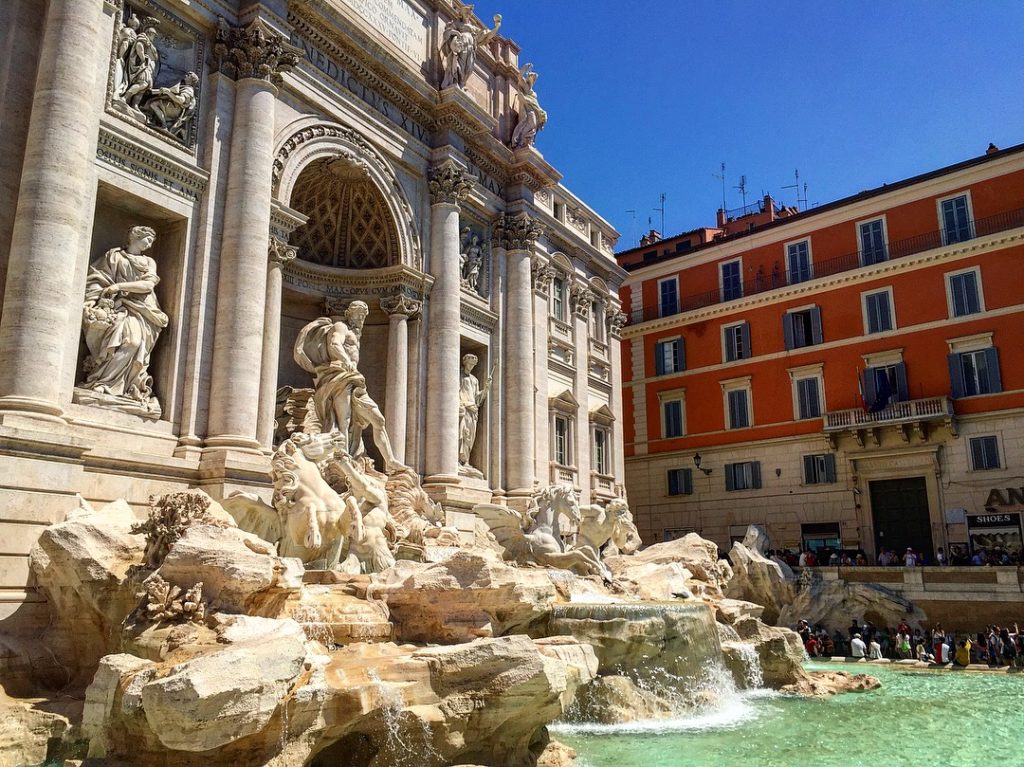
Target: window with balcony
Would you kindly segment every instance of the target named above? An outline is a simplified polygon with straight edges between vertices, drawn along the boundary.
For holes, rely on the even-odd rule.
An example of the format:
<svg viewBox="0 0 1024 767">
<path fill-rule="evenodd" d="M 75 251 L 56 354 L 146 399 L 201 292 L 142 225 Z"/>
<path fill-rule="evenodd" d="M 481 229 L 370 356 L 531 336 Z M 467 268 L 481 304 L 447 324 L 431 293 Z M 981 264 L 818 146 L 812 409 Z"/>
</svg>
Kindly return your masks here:
<svg viewBox="0 0 1024 767">
<path fill-rule="evenodd" d="M 874 407 L 881 394 L 888 397 L 888 402 L 900 402 L 909 400 L 906 366 L 903 362 L 872 366 L 865 368 L 863 378 L 863 388 L 864 398 L 870 408 Z"/>
<path fill-rule="evenodd" d="M 998 441 L 996 436 L 984 436 L 969 439 L 969 445 L 972 470 L 992 470 L 1001 468 L 1001 463 L 999 453 Z"/>
<path fill-rule="evenodd" d="M 865 333 L 870 334 L 880 333 L 892 330 L 895 325 L 893 314 L 892 292 L 890 288 L 862 294 L 862 299 Z"/>
<path fill-rule="evenodd" d="M 939 201 L 940 224 L 943 237 L 943 244 L 947 245 L 967 241 L 973 237 L 973 229 L 971 217 L 970 200 L 968 194 L 962 194 Z"/>
<path fill-rule="evenodd" d="M 572 466 L 571 434 L 571 421 L 567 416 L 561 415 L 555 415 L 553 423 L 553 458 L 556 464 L 563 466 Z"/>
<path fill-rule="evenodd" d="M 793 284 L 812 279 L 812 268 L 809 239 L 786 245 L 787 255 L 788 283 Z"/>
<path fill-rule="evenodd" d="M 954 352 L 948 356 L 952 397 L 957 398 L 1002 392 L 1002 385 L 997 351 L 993 346 L 982 349 Z"/>
<path fill-rule="evenodd" d="M 733 491 L 762 488 L 760 461 L 747 461 L 749 462 L 730 463 L 725 465 L 726 491 Z"/>
<path fill-rule="evenodd" d="M 800 420 L 818 418 L 822 416 L 821 399 L 821 379 L 815 376 L 794 379 L 796 411 L 795 416 Z"/>
<path fill-rule="evenodd" d="M 831 453 L 803 455 L 804 485 L 836 483 L 836 466 L 835 455 Z"/>
<path fill-rule="evenodd" d="M 676 468 L 667 470 L 667 494 L 670 496 L 689 495 L 693 495 L 693 481 L 692 470 L 688 468 Z"/>
<path fill-rule="evenodd" d="M 673 315 L 679 313 L 678 280 L 675 276 L 658 281 L 659 295 L 659 313 L 661 317 Z"/>
<path fill-rule="evenodd" d="M 947 275 L 947 293 L 949 317 L 959 317 L 979 313 L 983 310 L 980 288 L 980 269 L 976 267 L 971 269 L 953 273 Z"/>
<path fill-rule="evenodd" d="M 884 220 L 880 218 L 874 220 L 863 222 L 858 225 L 859 232 L 861 263 L 866 266 L 887 260 L 887 250 L 886 246 Z"/>
<path fill-rule="evenodd" d="M 749 324 L 745 322 L 723 326 L 723 333 L 724 361 L 731 362 L 751 357 L 751 350 Z"/>
<path fill-rule="evenodd" d="M 561 277 L 556 277 L 552 280 L 551 287 L 551 313 L 554 318 L 562 322 L 566 322 L 566 285 L 565 280 Z"/>
<path fill-rule="evenodd" d="M 720 281 L 722 301 L 728 301 L 742 297 L 743 293 L 742 284 L 741 261 L 739 259 L 732 261 L 720 264 Z"/>
<path fill-rule="evenodd" d="M 803 309 L 789 311 L 783 316 L 785 349 L 790 350 L 822 343 L 823 340 L 820 309 L 816 306 Z"/>
<path fill-rule="evenodd" d="M 670 399 L 662 401 L 663 436 L 666 438 L 672 438 L 684 436 L 684 405 L 682 399 Z"/>
<path fill-rule="evenodd" d="M 677 372 L 685 369 L 684 343 L 682 338 L 673 338 L 657 341 L 655 348 L 655 369 L 656 375 L 663 375 Z"/>
<path fill-rule="evenodd" d="M 601 427 L 594 427 L 592 435 L 593 461 L 593 469 L 597 474 L 604 475 L 610 475 L 609 448 L 609 433 L 607 428 Z"/>
</svg>

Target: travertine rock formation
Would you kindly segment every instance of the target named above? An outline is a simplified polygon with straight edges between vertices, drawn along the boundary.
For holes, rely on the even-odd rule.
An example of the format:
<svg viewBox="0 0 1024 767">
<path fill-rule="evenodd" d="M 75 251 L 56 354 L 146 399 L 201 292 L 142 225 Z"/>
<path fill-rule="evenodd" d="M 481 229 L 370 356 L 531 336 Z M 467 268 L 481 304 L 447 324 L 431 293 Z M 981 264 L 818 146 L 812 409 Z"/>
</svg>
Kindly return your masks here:
<svg viewBox="0 0 1024 767">
<path fill-rule="evenodd" d="M 792 579 L 786 577 L 778 563 L 765 557 L 756 550 L 750 548 L 737 541 L 729 552 L 729 558 L 732 564 L 733 575 L 725 591 L 726 596 L 759 604 L 764 606 L 763 619 L 769 623 L 776 623 L 783 608 L 792 602 L 794 589 Z"/>
<path fill-rule="evenodd" d="M 881 585 L 866 583 L 851 583 L 843 581 L 825 581 L 820 573 L 806 568 L 794 586 L 795 593 L 790 602 L 782 608 L 777 621 L 782 625 L 792 625 L 803 618 L 813 625 L 822 625 L 830 631 L 846 629 L 849 625 L 851 617 L 871 622 L 877 626 L 896 626 L 904 620 L 912 627 L 924 627 L 928 621 L 925 612 L 913 603 Z"/>
</svg>

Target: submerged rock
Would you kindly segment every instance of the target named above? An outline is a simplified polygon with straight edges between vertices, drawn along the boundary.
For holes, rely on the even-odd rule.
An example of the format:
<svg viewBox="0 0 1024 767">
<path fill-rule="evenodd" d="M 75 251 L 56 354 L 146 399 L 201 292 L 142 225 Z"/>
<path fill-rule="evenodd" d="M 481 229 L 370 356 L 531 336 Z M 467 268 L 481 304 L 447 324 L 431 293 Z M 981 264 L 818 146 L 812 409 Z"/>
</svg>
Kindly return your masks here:
<svg viewBox="0 0 1024 767">
<path fill-rule="evenodd" d="M 881 687 L 881 683 L 877 678 L 864 674 L 854 674 L 843 671 L 813 671 L 807 673 L 806 677 L 793 684 L 787 685 L 780 688 L 781 692 L 794 693 L 807 697 L 825 698 L 841 693 L 871 691 Z"/>
</svg>

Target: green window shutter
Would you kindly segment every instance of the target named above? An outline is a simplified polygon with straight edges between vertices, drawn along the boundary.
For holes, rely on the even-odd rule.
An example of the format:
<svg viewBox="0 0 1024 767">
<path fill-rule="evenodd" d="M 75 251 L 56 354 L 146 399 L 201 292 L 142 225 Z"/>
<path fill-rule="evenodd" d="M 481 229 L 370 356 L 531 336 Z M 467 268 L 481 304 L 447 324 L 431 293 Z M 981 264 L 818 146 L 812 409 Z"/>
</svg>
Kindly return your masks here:
<svg viewBox="0 0 1024 767">
<path fill-rule="evenodd" d="M 825 478 L 827 482 L 832 483 L 836 482 L 837 480 L 836 460 L 834 454 L 829 453 L 825 455 L 826 476 Z"/>
<path fill-rule="evenodd" d="M 762 488 L 761 479 L 761 470 L 759 461 L 751 462 L 752 484 L 752 488 Z"/>
<path fill-rule="evenodd" d="M 947 356 L 950 375 L 951 389 L 951 395 L 954 399 L 965 396 L 965 383 L 961 361 L 961 354 L 953 352 Z"/>
</svg>

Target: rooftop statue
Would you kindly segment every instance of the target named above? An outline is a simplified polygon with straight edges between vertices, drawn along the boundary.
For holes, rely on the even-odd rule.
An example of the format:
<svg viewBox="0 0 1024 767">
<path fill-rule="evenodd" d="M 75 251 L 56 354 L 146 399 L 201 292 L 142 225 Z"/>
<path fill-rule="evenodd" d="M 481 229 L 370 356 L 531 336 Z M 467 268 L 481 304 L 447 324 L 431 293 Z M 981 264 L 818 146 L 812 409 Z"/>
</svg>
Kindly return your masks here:
<svg viewBox="0 0 1024 767">
<path fill-rule="evenodd" d="M 477 49 L 493 38 L 500 28 L 502 17 L 496 14 L 493 18 L 495 26 L 490 30 L 479 27 L 473 17 L 473 5 L 463 5 L 459 11 L 458 17 L 447 24 L 442 39 L 440 50 L 444 71 L 441 88 L 445 89 L 454 85 L 464 89 L 474 68 Z"/>
<path fill-rule="evenodd" d="M 547 114 L 540 106 L 534 88 L 539 73 L 533 71 L 532 63 L 527 63 L 520 71 L 520 90 L 517 97 L 517 104 L 518 120 L 512 134 L 511 141 L 511 148 L 516 149 L 532 146 L 535 142 L 536 134 L 543 128 L 547 121 Z"/>
</svg>

